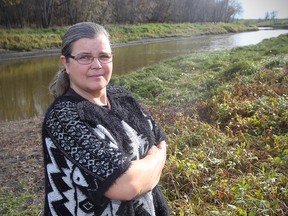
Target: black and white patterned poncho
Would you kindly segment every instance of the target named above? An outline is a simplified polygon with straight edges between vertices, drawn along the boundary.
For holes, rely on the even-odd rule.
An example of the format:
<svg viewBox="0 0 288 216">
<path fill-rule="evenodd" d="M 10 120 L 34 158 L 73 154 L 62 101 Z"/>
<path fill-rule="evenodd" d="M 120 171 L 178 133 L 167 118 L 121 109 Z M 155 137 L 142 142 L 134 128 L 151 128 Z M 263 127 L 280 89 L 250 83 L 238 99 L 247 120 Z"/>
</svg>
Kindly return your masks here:
<svg viewBox="0 0 288 216">
<path fill-rule="evenodd" d="M 43 126 L 43 142 L 45 173 L 45 215 L 61 215 L 66 216 L 75 215 L 79 216 L 86 215 L 108 216 L 112 215 L 127 216 L 133 215 L 146 216 L 169 215 L 167 204 L 158 186 L 151 191 L 130 201 L 124 201 L 110 200 L 103 195 L 108 188 L 114 183 L 116 179 L 128 169 L 132 160 L 140 159 L 144 157 L 151 146 L 156 144 L 165 139 L 165 135 L 155 123 L 151 116 L 137 103 L 131 94 L 119 86 L 109 85 L 106 90 L 112 108 L 98 106 L 82 98 L 71 89 L 63 96 L 55 100 L 46 115 Z"/>
</svg>

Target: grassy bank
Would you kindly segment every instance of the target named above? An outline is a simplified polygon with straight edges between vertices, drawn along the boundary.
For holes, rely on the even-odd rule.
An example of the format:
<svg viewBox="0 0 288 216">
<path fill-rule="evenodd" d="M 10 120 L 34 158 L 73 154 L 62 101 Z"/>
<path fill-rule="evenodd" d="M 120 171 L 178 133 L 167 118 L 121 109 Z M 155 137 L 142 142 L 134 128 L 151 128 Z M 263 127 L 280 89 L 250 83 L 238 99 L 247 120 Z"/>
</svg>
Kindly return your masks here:
<svg viewBox="0 0 288 216">
<path fill-rule="evenodd" d="M 247 19 L 243 20 L 240 20 L 239 22 L 245 25 L 255 25 L 261 27 L 266 27 L 266 26 L 278 28 L 288 28 L 288 19 L 283 19 L 269 20 L 253 19 Z"/>
<path fill-rule="evenodd" d="M 111 34 L 112 43 L 122 43 L 149 38 L 175 37 L 178 36 L 190 36 L 202 34 L 220 34 L 230 32 L 237 32 L 253 30 L 257 29 L 255 25 L 248 25 L 233 23 L 212 23 L 194 24 L 186 23 L 184 24 L 149 24 L 127 25 L 109 25 L 105 26 Z M 28 51 L 40 49 L 46 49 L 59 48 L 61 44 L 61 38 L 68 27 L 54 27 L 56 28 L 44 29 L 0 29 L 0 49 L 23 51 Z"/>
<path fill-rule="evenodd" d="M 227 51 L 208 53 L 197 53 L 164 61 L 158 65 L 140 70 L 124 76 L 113 78 L 113 82 L 119 83 L 132 91 L 136 96 L 150 111 L 168 135 L 168 158 L 161 182 L 165 195 L 168 200 L 172 215 L 197 215 L 201 216 L 220 215 L 258 215 L 283 216 L 288 214 L 288 68 L 288 35 L 263 41 L 258 45 L 243 47 Z M 43 186 L 41 140 L 41 119 L 0 124 L 1 135 L 0 139 L 1 147 L 0 157 L 3 158 L 0 167 L 5 171 L 0 174 L 0 215 L 38 215 L 42 208 L 43 200 Z"/>
<path fill-rule="evenodd" d="M 288 77 L 288 36 L 284 35 L 276 39 L 266 40 L 259 45 L 244 47 L 225 52 L 199 53 L 166 61 L 154 67 L 144 69 L 120 78 L 115 78 L 114 82 L 122 84 L 132 91 L 144 103 L 149 105 L 151 111 L 164 128 L 169 138 L 169 156 L 162 180 L 162 184 L 174 215 L 288 215 L 288 209 Z"/>
</svg>

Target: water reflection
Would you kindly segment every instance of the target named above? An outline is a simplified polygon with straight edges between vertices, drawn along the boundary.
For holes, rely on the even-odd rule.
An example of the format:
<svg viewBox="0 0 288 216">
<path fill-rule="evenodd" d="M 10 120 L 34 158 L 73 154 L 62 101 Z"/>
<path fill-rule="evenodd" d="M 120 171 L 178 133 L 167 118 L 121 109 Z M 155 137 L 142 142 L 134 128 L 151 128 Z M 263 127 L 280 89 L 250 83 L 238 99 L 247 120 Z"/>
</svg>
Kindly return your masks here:
<svg viewBox="0 0 288 216">
<path fill-rule="evenodd" d="M 0 98 L 1 102 L 0 119 L 5 121 L 10 120 L 24 119 L 43 114 L 48 106 L 52 99 L 48 94 L 47 87 L 56 70 L 60 67 L 56 61 L 55 57 L 48 57 L 22 61 L 11 64 L 0 65 Z"/>
<path fill-rule="evenodd" d="M 120 47 L 113 50 L 115 56 L 114 61 L 114 73 L 120 74 L 124 74 L 130 71 L 143 67 L 149 66 L 159 62 L 164 59 L 172 58 L 172 57 L 195 52 L 204 51 L 210 51 L 225 50 L 233 48 L 238 46 L 242 46 L 256 44 L 267 38 L 276 37 L 282 34 L 288 33 L 288 30 L 273 30 L 265 30 L 232 34 L 217 35 L 201 36 L 191 38 L 187 38 L 179 40 L 166 41 L 162 42 L 145 44 L 134 46 Z"/>
<path fill-rule="evenodd" d="M 288 30 L 272 30 L 268 28 L 261 28 L 264 30 L 253 32 L 245 32 L 237 34 L 233 34 L 230 38 L 229 36 L 227 43 L 230 44 L 230 48 L 232 48 L 233 44 L 237 43 L 239 47 L 240 46 L 244 46 L 254 44 L 256 44 L 265 39 L 266 39 L 279 36 L 281 34 L 287 34 L 288 32 Z"/>
<path fill-rule="evenodd" d="M 48 94 L 47 88 L 55 73 L 60 67 L 59 59 L 58 55 L 18 61 L 13 61 L 0 64 L 0 98 L 1 102 L 0 111 L 0 120 L 5 121 L 23 119 L 44 114 L 52 99 Z M 114 56 L 114 68 L 113 73 L 122 75 L 136 69 L 143 67 L 152 65 L 162 60 L 189 53 L 203 51 L 210 51 L 230 49 L 234 47 L 255 44 L 267 38 L 275 37 L 281 34 L 288 33 L 288 30 L 262 30 L 262 31 L 220 35 L 208 36 L 202 36 L 177 40 L 167 41 L 155 43 L 143 44 L 132 46 L 113 48 Z"/>
</svg>

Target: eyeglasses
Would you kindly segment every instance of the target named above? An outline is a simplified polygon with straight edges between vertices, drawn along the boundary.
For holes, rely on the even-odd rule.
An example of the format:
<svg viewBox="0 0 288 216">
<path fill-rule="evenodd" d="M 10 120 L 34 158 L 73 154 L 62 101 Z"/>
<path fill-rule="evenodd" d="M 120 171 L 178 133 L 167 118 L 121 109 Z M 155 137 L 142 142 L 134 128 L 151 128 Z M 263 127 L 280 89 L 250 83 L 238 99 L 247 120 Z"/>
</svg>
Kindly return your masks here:
<svg viewBox="0 0 288 216">
<path fill-rule="evenodd" d="M 111 54 L 102 54 L 98 57 L 95 57 L 90 54 L 88 54 L 80 53 L 75 56 L 69 55 L 65 57 L 67 58 L 71 58 L 75 60 L 80 64 L 85 65 L 91 64 L 94 60 L 95 58 L 102 64 L 107 64 L 113 61 L 113 55 Z"/>
</svg>

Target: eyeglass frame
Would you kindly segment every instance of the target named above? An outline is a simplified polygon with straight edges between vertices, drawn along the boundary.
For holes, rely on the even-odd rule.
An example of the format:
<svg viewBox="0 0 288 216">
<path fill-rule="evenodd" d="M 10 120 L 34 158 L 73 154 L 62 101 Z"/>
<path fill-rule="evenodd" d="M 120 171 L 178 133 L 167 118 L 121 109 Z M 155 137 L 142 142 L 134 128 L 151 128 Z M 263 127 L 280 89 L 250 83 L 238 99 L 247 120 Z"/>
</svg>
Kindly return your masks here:
<svg viewBox="0 0 288 216">
<path fill-rule="evenodd" d="M 106 55 L 111 55 L 111 61 L 107 62 L 102 62 L 100 59 L 100 57 L 94 57 L 92 54 L 91 57 L 93 57 L 93 58 L 90 63 L 82 63 L 78 61 L 80 60 L 76 57 L 79 55 L 84 53 L 80 53 L 74 56 L 69 54 L 70 55 L 65 56 L 65 58 L 71 58 L 78 62 L 79 64 L 84 65 L 88 65 L 92 63 L 93 63 L 94 59 L 97 59 L 100 64 L 108 64 L 112 62 L 113 60 L 113 55 L 114 54 L 110 53 Z"/>
</svg>

